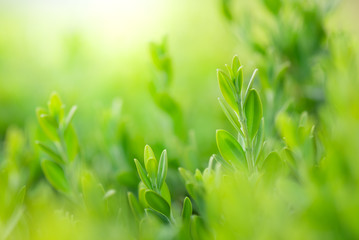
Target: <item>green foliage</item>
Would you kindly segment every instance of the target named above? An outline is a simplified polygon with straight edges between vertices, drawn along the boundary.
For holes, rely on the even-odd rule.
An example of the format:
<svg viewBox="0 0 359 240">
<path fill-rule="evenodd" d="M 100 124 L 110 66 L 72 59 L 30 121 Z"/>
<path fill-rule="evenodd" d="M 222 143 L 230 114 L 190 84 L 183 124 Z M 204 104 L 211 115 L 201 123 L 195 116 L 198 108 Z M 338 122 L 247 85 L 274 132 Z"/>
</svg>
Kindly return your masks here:
<svg viewBox="0 0 359 240">
<path fill-rule="evenodd" d="M 242 86 L 243 78 L 243 66 L 240 66 L 240 61 L 236 55 L 233 59 L 232 68 L 226 65 L 228 72 L 231 77 L 225 77 L 225 73 L 220 70 L 217 70 L 217 76 L 222 94 L 227 103 L 224 103 L 220 98 L 219 101 L 223 111 L 230 122 L 237 132 L 238 140 L 224 130 L 217 131 L 216 137 L 217 141 L 217 145 L 220 152 L 225 161 L 229 162 L 231 165 L 239 163 L 245 163 L 250 171 L 255 171 L 257 167 L 256 164 L 258 156 L 262 149 L 262 130 L 259 131 L 263 115 L 262 104 L 258 92 L 254 89 L 252 89 L 253 82 L 257 69 L 253 73 L 253 74 L 244 93 Z M 253 141 L 255 137 L 257 141 Z"/>
<path fill-rule="evenodd" d="M 48 180 L 54 188 L 60 191 L 67 192 L 69 191 L 69 184 L 62 168 L 57 164 L 49 160 L 43 160 L 41 164 L 43 172 Z"/>
<path fill-rule="evenodd" d="M 147 78 L 144 66 L 136 62 L 118 70 L 120 65 L 116 64 L 116 71 L 132 71 L 131 66 L 135 68 L 136 78 L 127 77 L 131 83 L 106 86 L 105 81 L 110 72 L 100 76 L 107 89 L 104 99 L 85 93 L 92 83 L 86 81 L 80 90 L 82 97 L 63 91 L 68 101 L 76 101 L 79 106 L 66 107 L 58 93 L 52 93 L 45 108 L 39 108 L 30 117 L 15 121 L 16 114 L 27 117 L 25 106 L 33 111 L 37 98 L 28 103 L 19 102 L 16 113 L 9 111 L 8 115 L 14 120 L 6 122 L 0 111 L 0 239 L 202 239 L 359 239 L 358 217 L 359 213 L 359 166 L 358 162 L 359 118 L 358 44 L 351 36 L 341 33 L 329 22 L 335 1 L 299 1 L 265 0 L 247 1 L 219 0 L 218 12 L 223 14 L 232 31 L 227 35 L 218 28 L 213 38 L 220 45 L 207 48 L 176 48 L 176 44 L 187 37 L 172 40 L 170 49 L 168 38 L 149 46 L 153 75 Z M 63 57 L 67 68 L 75 67 L 85 50 L 79 36 L 74 36 L 66 42 L 69 46 Z M 12 76 L 6 48 L 0 35 L 0 78 L 9 77 L 8 82 L 15 81 L 21 74 Z M 217 71 L 217 81 L 214 67 L 235 51 L 239 51 L 243 64 L 235 54 L 230 63 Z M 8 110 L 6 90 L 0 89 L 1 108 Z M 130 99 L 119 99 L 112 95 L 126 95 L 120 91 L 130 92 Z M 206 19 L 206 25 L 214 28 L 221 23 Z M 76 79 L 87 71 L 77 69 L 72 72 Z M 201 35 L 201 44 L 212 43 L 207 35 Z M 29 69 L 40 67 L 30 61 L 25 61 Z M 218 107 L 213 104 L 217 93 L 221 94 Z M 149 82 L 149 88 L 144 87 L 138 79 Z M 232 33 L 238 37 L 238 46 L 231 37 Z M 134 97 L 133 90 L 143 91 Z M 197 15 L 191 24 L 198 24 Z M 211 9 L 199 4 L 204 11 Z M 16 95 L 26 94 L 20 91 Z M 217 112 L 221 108 L 224 114 Z"/>
<path fill-rule="evenodd" d="M 217 130 L 216 136 L 218 148 L 222 156 L 230 165 L 234 165 L 237 163 L 241 163 L 245 165 L 246 165 L 245 160 L 245 154 L 241 146 L 238 142 L 231 134 L 224 130 Z"/>
</svg>

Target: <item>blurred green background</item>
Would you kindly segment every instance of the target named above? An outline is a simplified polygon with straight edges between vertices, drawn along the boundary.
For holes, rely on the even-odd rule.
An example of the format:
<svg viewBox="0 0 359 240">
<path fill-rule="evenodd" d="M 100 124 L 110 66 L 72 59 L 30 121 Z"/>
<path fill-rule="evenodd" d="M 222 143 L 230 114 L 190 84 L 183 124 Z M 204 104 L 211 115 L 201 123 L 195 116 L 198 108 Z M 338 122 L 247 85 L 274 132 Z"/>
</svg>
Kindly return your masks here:
<svg viewBox="0 0 359 240">
<path fill-rule="evenodd" d="M 173 63 L 174 80 L 171 90 L 175 99 L 179 101 L 184 111 L 185 120 L 200 142 L 201 160 L 206 161 L 214 146 L 214 130 L 225 123 L 217 102 L 218 91 L 215 70 L 237 53 L 246 65 L 248 76 L 256 65 L 248 53 L 246 45 L 238 42 L 226 23 L 220 11 L 220 2 L 212 0 L 184 1 L 146 0 L 122 1 L 11 1 L 1 0 L 0 6 L 0 136 L 3 140 L 6 129 L 11 125 L 22 126 L 35 122 L 34 109 L 48 98 L 50 92 L 57 91 L 68 105 L 77 104 L 80 109 L 75 124 L 85 145 L 87 139 L 93 138 L 93 131 L 87 131 L 90 127 L 96 129 L 95 116 L 101 114 L 101 109 L 110 107 L 113 99 L 120 98 L 123 102 L 122 117 L 128 121 L 128 129 L 144 143 L 166 142 L 166 133 L 170 130 L 168 118 L 152 103 L 147 84 L 154 76 L 148 49 L 149 42 L 161 40 L 163 36 L 168 36 L 169 50 Z M 357 1 L 343 1 L 337 11 L 328 19 L 328 24 L 355 32 L 359 30 L 356 20 Z"/>
<path fill-rule="evenodd" d="M 147 144 L 151 145 L 157 155 L 164 149 L 168 149 L 170 165 L 168 181 L 174 203 L 187 194 L 177 171 L 179 166 L 192 170 L 207 166 L 209 157 L 217 151 L 215 133 L 218 128 L 233 130 L 219 106 L 217 97 L 221 95 L 216 77 L 216 68 L 223 68 L 237 53 L 245 68 L 244 79 L 248 80 L 255 68 L 259 67 L 259 80 L 255 84 L 263 99 L 268 137 L 274 137 L 273 146 L 284 146 L 279 127 L 274 125 L 274 117 L 279 107 L 284 106 L 287 95 L 283 95 L 272 110 L 269 103 L 271 88 L 262 83 L 270 80 L 270 66 L 288 59 L 277 59 L 269 50 L 263 58 L 245 39 L 238 38 L 223 13 L 222 4 L 225 0 L 170 0 L 87 0 L 68 1 L 22 0 L 0 0 L 0 167 L 11 169 L 3 182 L 9 183 L 0 194 L 0 207 L 6 208 L 7 194 L 16 192 L 25 183 L 29 189 L 25 202 L 29 214 L 34 216 L 29 226 L 46 223 L 49 218 L 52 225 L 61 225 L 57 232 L 61 233 L 61 227 L 71 229 L 71 221 L 67 221 L 53 216 L 53 209 L 75 210 L 46 181 L 39 165 L 42 156 L 34 140 L 45 139 L 38 125 L 35 112 L 36 107 L 45 106 L 52 91 L 58 92 L 68 111 L 71 105 L 79 106 L 74 121 L 80 147 L 79 159 L 94 172 L 106 189 L 114 188 L 118 191 L 116 207 L 128 205 L 121 194 L 129 189 L 135 191 L 139 181 L 133 162 L 134 157 L 143 159 L 143 147 Z M 183 140 L 176 134 L 173 119 L 156 105 L 149 87 L 150 83 L 158 77 L 149 49 L 150 42 L 160 43 L 167 36 L 168 52 L 172 62 L 173 80 L 167 91 L 179 105 L 188 139 Z M 358 16 L 359 0 L 342 0 L 336 9 L 323 16 L 323 25 L 325 30 L 323 55 L 309 55 L 308 59 L 315 62 L 321 57 L 326 61 L 341 61 L 341 55 L 336 59 L 329 57 L 329 36 L 344 36 L 347 31 L 357 40 L 359 33 Z M 315 108 L 317 103 L 303 101 L 303 107 L 314 108 L 314 120 L 322 121 L 324 126 L 337 126 L 322 119 L 330 119 L 330 111 Z M 263 186 L 264 195 L 270 199 L 268 205 L 259 197 L 255 199 L 264 209 L 271 204 L 276 207 L 267 215 L 274 216 L 282 203 L 272 196 L 271 190 Z M 257 10 L 254 6 L 248 10 L 249 20 L 268 17 L 270 25 L 274 21 L 263 7 Z M 328 93 L 328 106 L 344 106 L 334 95 L 333 86 L 329 84 L 318 86 Z M 307 81 L 324 79 L 322 71 L 308 63 L 310 69 Z M 99 234 L 105 228 L 109 228 L 108 236 L 116 227 L 110 215 L 97 229 Z M 225 202 L 217 203 L 215 195 L 210 195 L 208 202 L 215 208 L 219 203 L 230 217 L 232 209 Z M 296 221 L 312 226 L 310 220 L 315 220 L 315 211 Z M 237 210 L 247 212 L 247 205 L 253 205 L 249 196 Z M 77 228 L 79 236 L 97 221 L 83 224 L 85 229 Z M 253 5 L 261 1 L 237 1 L 238 6 Z M 272 40 L 261 31 L 258 38 L 265 43 Z M 133 174 L 131 180 L 118 176 L 126 170 Z M 304 184 L 294 193 L 289 195 L 293 198 L 301 191 L 311 187 Z M 290 117 L 297 118 L 301 109 L 289 110 Z M 339 147 L 332 152 L 333 159 L 341 159 Z M 216 222 L 218 212 L 213 211 L 208 221 Z M 328 71 L 328 77 L 332 82 L 337 73 Z M 343 97 L 351 86 L 343 83 Z M 245 180 L 244 185 L 249 193 L 253 191 L 250 185 Z M 279 95 L 288 89 L 280 88 L 273 92 Z M 329 203 L 318 213 L 328 213 Z M 294 226 L 288 223 L 288 234 L 292 234 Z M 53 236 L 50 229 L 41 239 Z M 232 207 L 241 196 L 234 195 Z M 347 146 L 351 154 L 355 153 L 354 146 Z M 0 216 L 0 223 L 5 222 L 8 216 Z M 225 194 L 231 186 L 218 190 Z M 20 223 L 19 229 L 26 229 L 26 223 Z M 304 6 L 310 5 L 311 1 L 302 0 Z M 222 228 L 224 236 L 228 237 L 226 228 Z M 307 43 L 315 42 L 309 35 Z M 294 78 L 289 72 L 288 82 Z M 355 109 L 347 114 L 357 114 Z M 352 144 L 358 143 L 353 136 Z M 348 222 L 354 222 L 350 215 Z M 352 76 L 348 72 L 347 81 Z M 267 231 L 272 230 L 269 223 Z"/>
</svg>

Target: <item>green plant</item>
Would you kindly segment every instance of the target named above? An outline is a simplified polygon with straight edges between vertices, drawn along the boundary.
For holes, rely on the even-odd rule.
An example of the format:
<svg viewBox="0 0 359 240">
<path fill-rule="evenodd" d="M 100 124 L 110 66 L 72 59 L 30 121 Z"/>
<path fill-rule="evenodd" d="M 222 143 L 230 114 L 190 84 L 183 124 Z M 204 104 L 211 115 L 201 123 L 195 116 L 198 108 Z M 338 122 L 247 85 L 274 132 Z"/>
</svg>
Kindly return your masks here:
<svg viewBox="0 0 359 240">
<path fill-rule="evenodd" d="M 58 94 L 53 92 L 48 103 L 48 110 L 41 108 L 37 108 L 36 113 L 39 124 L 46 135 L 53 145 L 53 147 L 43 142 L 39 141 L 36 142 L 39 147 L 45 152 L 50 160 L 46 159 L 42 160 L 41 165 L 43 171 L 50 184 L 57 190 L 66 194 L 70 193 L 74 189 L 76 182 L 76 172 L 74 172 L 74 161 L 78 154 L 79 150 L 76 133 L 72 125 L 72 120 L 77 109 L 74 105 L 65 116 L 64 106 Z"/>
<path fill-rule="evenodd" d="M 217 70 L 217 76 L 220 89 L 225 100 L 225 102 L 219 98 L 219 101 L 223 111 L 232 125 L 237 130 L 237 139 L 225 130 L 217 130 L 216 139 L 218 148 L 222 156 L 225 161 L 224 165 L 230 165 L 233 167 L 239 166 L 240 168 L 247 167 L 250 172 L 254 172 L 257 171 L 257 159 L 262 149 L 263 139 L 263 113 L 262 104 L 258 92 L 252 87 L 257 68 L 254 72 L 245 91 L 243 88 L 243 69 L 237 56 L 234 56 L 231 66 L 226 65 L 228 71 L 228 75 L 221 70 Z"/>
<path fill-rule="evenodd" d="M 203 19 L 212 34 L 200 30 L 189 33 L 179 31 L 181 38 L 174 31 L 171 52 L 175 58 L 170 57 L 167 39 L 150 45 L 154 77 L 147 76 L 138 56 L 135 64 L 114 64 L 117 73 L 111 72 L 111 64 L 85 46 L 86 37 L 79 33 L 66 42 L 61 61 L 54 61 L 55 67 L 39 58 L 27 57 L 30 52 L 14 51 L 26 40 L 0 35 L 0 79 L 4 79 L 0 89 L 0 240 L 85 239 L 188 239 L 192 240 L 227 239 L 359 239 L 358 217 L 359 213 L 359 148 L 358 42 L 351 35 L 340 32 L 328 21 L 335 2 L 318 0 L 269 1 L 265 0 L 247 1 L 221 0 L 222 10 L 238 39 L 231 43 L 231 34 L 219 29 L 210 6 L 200 2 L 189 6 L 195 13 L 186 10 L 187 18 L 192 30 Z M 76 102 L 81 110 L 77 113 L 76 106 L 67 108 L 57 93 L 51 94 L 46 108 L 38 108 L 35 115 L 30 113 L 44 95 L 29 97 L 34 91 L 21 91 L 23 85 L 27 87 L 40 86 L 47 92 L 52 83 L 53 77 L 78 79 L 77 71 L 87 82 L 81 82 L 81 94 L 75 94 L 76 86 L 61 82 L 57 88 L 69 102 Z M 217 69 L 217 85 L 213 68 L 234 52 L 239 52 L 247 65 L 242 64 L 236 55 L 224 70 Z M 29 80 L 35 75 L 52 81 L 38 85 Z M 94 79 L 101 80 L 101 86 L 86 78 L 93 74 Z M 221 96 L 217 105 L 214 95 L 220 92 Z M 251 73 L 246 69 L 252 69 L 254 64 L 257 68 Z M 20 82 L 21 77 L 26 77 L 28 82 Z M 44 66 L 49 69 L 51 73 L 44 73 Z M 180 83 L 173 84 L 174 79 L 181 79 Z M 209 158 L 207 167 L 201 163 Z M 107 82 L 109 76 L 117 81 Z M 217 48 L 212 44 L 218 42 L 221 47 Z M 135 75 L 127 75 L 132 68 Z M 188 38 L 198 34 L 198 39 Z M 132 81 L 119 82 L 123 78 Z M 211 136 L 209 140 L 202 136 Z"/>
<path fill-rule="evenodd" d="M 144 152 L 144 163 L 145 167 L 136 159 L 134 160 L 136 165 L 139 176 L 141 180 L 139 186 L 138 195 L 139 201 L 130 191 L 128 194 L 128 199 L 130 207 L 137 222 L 142 226 L 153 220 L 154 218 L 166 224 L 169 224 L 175 226 L 174 232 L 177 233 L 180 238 L 189 238 L 190 234 L 190 225 L 196 229 L 193 225 L 198 221 L 194 216 L 192 219 L 192 205 L 191 200 L 187 197 L 184 198 L 182 210 L 180 216 L 174 215 L 174 210 L 172 206 L 170 193 L 165 180 L 167 175 L 168 165 L 167 151 L 164 149 L 160 157 L 160 161 L 158 163 L 153 151 L 149 145 L 146 145 Z"/>
</svg>

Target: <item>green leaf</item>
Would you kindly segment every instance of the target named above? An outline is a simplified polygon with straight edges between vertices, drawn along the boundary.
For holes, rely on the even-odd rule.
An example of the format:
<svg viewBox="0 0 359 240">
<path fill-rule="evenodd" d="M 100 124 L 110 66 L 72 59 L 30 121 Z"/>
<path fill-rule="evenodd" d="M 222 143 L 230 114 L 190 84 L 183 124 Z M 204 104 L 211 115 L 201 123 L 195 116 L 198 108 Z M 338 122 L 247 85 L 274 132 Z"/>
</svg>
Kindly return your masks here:
<svg viewBox="0 0 359 240">
<path fill-rule="evenodd" d="M 146 174 L 145 170 L 141 164 L 137 159 L 134 159 L 139 176 L 142 181 L 146 186 L 147 187 L 150 189 L 152 189 L 151 183 Z"/>
<path fill-rule="evenodd" d="M 217 70 L 217 77 L 220 89 L 223 96 L 226 101 L 232 109 L 236 112 L 238 112 L 238 108 L 235 95 L 235 88 L 233 84 L 229 78 L 223 71 L 219 70 Z"/>
<path fill-rule="evenodd" d="M 70 124 L 66 130 L 64 134 L 64 138 L 66 145 L 67 155 L 70 162 L 72 162 L 76 157 L 78 153 L 79 149 L 77 137 L 75 130 L 71 124 Z"/>
<path fill-rule="evenodd" d="M 206 227 L 204 221 L 201 217 L 195 215 L 191 217 L 191 236 L 193 240 L 200 240 L 204 239 L 209 240 L 213 239 L 213 238 Z"/>
<path fill-rule="evenodd" d="M 157 212 L 161 213 L 169 218 L 171 213 L 170 206 L 164 198 L 155 192 L 151 190 L 147 190 L 145 193 L 145 198 L 148 204 L 152 209 L 157 211 Z"/>
<path fill-rule="evenodd" d="M 264 139 L 264 120 L 262 117 L 261 122 L 261 123 L 257 133 L 253 140 L 254 151 L 255 161 L 257 161 L 257 159 L 261 151 Z"/>
<path fill-rule="evenodd" d="M 95 177 L 90 171 L 84 171 L 81 175 L 81 187 L 83 199 L 89 212 L 97 213 L 101 212 L 106 211 L 106 210 L 107 204 L 106 206 L 107 201 L 104 201 L 105 190 Z"/>
<path fill-rule="evenodd" d="M 224 15 L 227 19 L 227 20 L 231 21 L 233 18 L 231 11 L 231 0 L 223 0 L 221 1 L 222 5 L 221 4 L 222 8 L 222 11 Z"/>
<path fill-rule="evenodd" d="M 243 135 L 243 133 L 241 129 L 240 124 L 238 120 L 238 118 L 235 112 L 230 109 L 226 106 L 224 102 L 219 98 L 218 99 L 218 100 L 222 109 L 225 114 L 227 118 L 235 129 L 241 134 Z M 232 115 L 231 110 L 233 113 Z"/>
<path fill-rule="evenodd" d="M 192 214 L 192 204 L 189 198 L 187 196 L 184 200 L 182 212 L 182 220 L 187 223 L 189 222 Z"/>
<path fill-rule="evenodd" d="M 17 192 L 15 200 L 15 206 L 18 207 L 23 204 L 26 193 L 26 186 L 22 186 L 24 187 L 20 187 L 22 188 Z"/>
<path fill-rule="evenodd" d="M 294 154 L 288 147 L 285 147 L 283 150 L 283 151 L 286 161 L 291 168 L 293 169 L 297 169 L 297 164 L 295 159 Z"/>
<path fill-rule="evenodd" d="M 165 150 L 164 149 L 161 155 L 159 164 L 158 168 L 157 179 L 158 177 L 157 183 L 158 181 L 158 188 L 161 189 L 163 184 L 165 181 L 167 175 L 168 165 L 167 151 Z"/>
<path fill-rule="evenodd" d="M 155 159 L 151 158 L 149 159 L 148 160 L 146 166 L 145 164 L 146 170 L 151 181 L 153 185 L 155 185 L 157 181 L 157 161 Z"/>
<path fill-rule="evenodd" d="M 217 130 L 216 135 L 217 146 L 219 150 L 219 151 L 224 159 L 225 160 L 231 164 L 245 163 L 246 161 L 245 154 L 242 148 L 238 142 L 231 134 L 224 130 Z"/>
<path fill-rule="evenodd" d="M 237 94 L 240 94 L 241 92 L 242 85 L 243 81 L 243 68 L 240 63 L 238 56 L 237 55 L 233 57 L 231 71 L 232 69 L 232 74 L 234 79 L 232 79 L 235 87 L 236 89 Z"/>
<path fill-rule="evenodd" d="M 258 72 L 258 69 L 255 69 L 248 84 L 244 97 L 244 99 L 248 99 L 247 98 L 249 91 L 252 87 L 256 73 Z"/>
<path fill-rule="evenodd" d="M 60 155 L 55 152 L 55 150 L 54 150 L 50 147 L 46 145 L 46 144 L 39 141 L 36 141 L 36 144 L 45 152 L 52 157 L 54 161 L 60 164 L 63 164 L 64 162 Z"/>
<path fill-rule="evenodd" d="M 163 223 L 165 224 L 169 224 L 171 222 L 169 218 L 161 213 L 152 209 L 148 208 L 145 209 L 146 216 L 148 216 L 148 217 L 157 219 L 158 221 Z M 140 223 L 143 224 L 143 222 Z"/>
<path fill-rule="evenodd" d="M 70 124 L 77 110 L 77 106 L 72 106 L 72 107 L 69 112 L 67 116 L 66 117 L 64 125 L 64 130 L 65 132 L 67 128 Z"/>
<path fill-rule="evenodd" d="M 272 14 L 277 15 L 282 5 L 282 0 L 263 0 L 264 3 L 267 8 Z"/>
<path fill-rule="evenodd" d="M 282 162 L 281 158 L 277 152 L 271 152 L 266 158 L 264 162 L 262 167 L 266 172 L 269 175 L 273 175 L 279 172 L 282 168 Z"/>
<path fill-rule="evenodd" d="M 241 65 L 239 59 L 237 55 L 235 55 L 232 60 L 232 66 L 231 66 L 234 77 L 240 67 Z"/>
<path fill-rule="evenodd" d="M 36 111 L 37 118 L 40 125 L 45 134 L 52 140 L 54 141 L 58 141 L 59 139 L 57 131 L 57 127 L 56 123 L 52 118 L 48 116 L 48 114 L 45 110 L 41 108 L 37 108 Z"/>
<path fill-rule="evenodd" d="M 263 116 L 262 104 L 258 93 L 255 89 L 251 89 L 249 92 L 247 97 L 245 101 L 244 109 L 245 113 L 248 132 L 251 141 L 257 132 L 260 126 L 261 120 Z"/>
<path fill-rule="evenodd" d="M 128 199 L 130 207 L 132 212 L 135 217 L 135 218 L 138 222 L 141 221 L 141 220 L 143 216 L 144 210 L 141 205 L 136 198 L 131 192 L 128 192 Z"/>
<path fill-rule="evenodd" d="M 41 164 L 42 169 L 47 179 L 54 188 L 65 193 L 69 191 L 69 184 L 67 179 L 62 168 L 57 164 L 56 163 L 49 160 L 43 160 Z"/>
<path fill-rule="evenodd" d="M 167 202 L 171 207 L 171 196 L 167 185 L 165 181 L 164 184 L 163 184 L 161 189 L 160 194 Z"/>
<path fill-rule="evenodd" d="M 157 161 L 156 159 L 153 151 L 149 145 L 146 145 L 144 151 L 144 158 L 145 168 L 149 176 L 153 183 L 154 183 L 157 176 Z"/>
<path fill-rule="evenodd" d="M 154 153 L 152 149 L 149 145 L 146 145 L 144 149 L 144 161 L 146 166 L 146 163 L 149 159 L 154 158 L 155 160 L 155 156 Z"/>
<path fill-rule="evenodd" d="M 145 193 L 148 189 L 143 182 L 140 182 L 138 186 L 138 198 L 140 203 L 144 208 L 148 208 L 149 207 L 146 201 L 145 197 Z"/>
<path fill-rule="evenodd" d="M 232 169 L 232 165 L 231 165 L 221 157 L 215 154 L 212 155 L 215 160 L 222 165 L 222 167 L 226 169 L 226 170 L 230 170 Z"/>
<path fill-rule="evenodd" d="M 194 179 L 194 175 L 193 177 L 192 172 L 181 167 L 179 168 L 178 169 L 180 173 L 180 174 L 185 181 L 187 182 L 189 181 L 193 181 Z"/>
<path fill-rule="evenodd" d="M 117 179 L 120 185 L 135 189 L 136 189 L 138 184 L 138 179 L 137 174 L 136 172 L 131 170 L 132 171 L 124 171 L 120 172 L 117 176 Z"/>
<path fill-rule="evenodd" d="M 64 106 L 59 96 L 56 92 L 55 92 L 51 94 L 50 99 L 48 103 L 49 113 L 50 111 L 51 116 L 55 118 L 59 124 L 62 123 L 64 115 Z"/>
</svg>

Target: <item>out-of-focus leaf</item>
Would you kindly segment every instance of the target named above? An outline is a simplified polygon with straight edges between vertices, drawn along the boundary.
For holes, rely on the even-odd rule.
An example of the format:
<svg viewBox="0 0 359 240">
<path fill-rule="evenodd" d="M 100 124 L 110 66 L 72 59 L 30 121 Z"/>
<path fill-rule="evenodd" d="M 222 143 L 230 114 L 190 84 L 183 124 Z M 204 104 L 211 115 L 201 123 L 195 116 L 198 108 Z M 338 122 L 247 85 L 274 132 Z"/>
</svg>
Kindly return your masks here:
<svg viewBox="0 0 359 240">
<path fill-rule="evenodd" d="M 76 133 L 72 125 L 70 124 L 67 128 L 64 134 L 64 137 L 66 145 L 67 155 L 70 162 L 72 162 L 76 157 L 78 153 L 79 149 L 77 137 Z"/>
<path fill-rule="evenodd" d="M 64 127 L 63 128 L 65 132 L 67 128 L 70 124 L 71 123 L 74 116 L 77 110 L 77 106 L 75 105 L 74 107 L 73 105 L 69 112 L 67 116 L 66 117 L 64 124 Z"/>
<path fill-rule="evenodd" d="M 232 20 L 233 18 L 231 11 L 231 5 L 230 7 L 231 0 L 224 0 L 220 1 L 222 2 L 222 11 L 224 15 L 227 19 L 228 20 Z"/>
<path fill-rule="evenodd" d="M 106 211 L 106 201 L 104 201 L 105 190 L 92 173 L 88 171 L 86 171 L 82 173 L 81 180 L 81 185 L 83 198 L 87 207 L 87 211 L 96 213 Z"/>
<path fill-rule="evenodd" d="M 132 212 L 135 217 L 135 218 L 138 222 L 141 221 L 141 220 L 143 216 L 144 210 L 134 195 L 130 192 L 128 192 L 128 199 L 130 207 Z"/>
<path fill-rule="evenodd" d="M 117 175 L 117 179 L 118 181 L 121 185 L 129 187 L 134 189 L 137 188 L 138 180 L 138 179 L 137 175 L 135 171 L 122 171 Z"/>
<path fill-rule="evenodd" d="M 54 141 L 58 141 L 59 139 L 57 131 L 57 127 L 56 123 L 48 114 L 45 110 L 41 108 L 37 108 L 36 111 L 37 118 L 39 123 L 41 127 L 45 133 L 50 139 Z"/>
<path fill-rule="evenodd" d="M 170 192 L 166 183 L 164 182 L 161 189 L 160 193 L 162 197 L 166 200 L 169 205 L 171 206 L 171 197 Z"/>
<path fill-rule="evenodd" d="M 190 221 L 190 220 L 192 213 L 192 204 L 189 198 L 187 196 L 184 200 L 182 212 L 182 220 L 187 223 L 191 222 Z"/>
<path fill-rule="evenodd" d="M 220 156 L 219 156 L 215 154 L 213 155 L 212 155 L 216 161 L 220 164 L 227 170 L 233 169 L 232 168 L 232 166 Z"/>
<path fill-rule="evenodd" d="M 62 123 L 64 116 L 64 107 L 61 100 L 59 96 L 56 92 L 55 92 L 51 94 L 50 99 L 48 103 L 49 113 L 50 111 L 51 116 L 55 118 L 56 119 L 58 124 Z"/>
<path fill-rule="evenodd" d="M 43 160 L 41 164 L 42 169 L 47 179 L 53 187 L 59 191 L 65 192 L 65 193 L 69 191 L 69 184 L 64 172 L 62 168 L 57 164 L 56 163 L 49 160 Z"/>
<path fill-rule="evenodd" d="M 26 186 L 23 186 L 18 192 L 16 196 L 15 205 L 17 207 L 18 207 L 23 204 L 26 193 Z"/>
<path fill-rule="evenodd" d="M 264 120 L 262 117 L 261 122 L 261 123 L 257 133 L 254 139 L 253 140 L 254 151 L 255 157 L 255 159 L 256 161 L 259 155 L 260 154 L 264 139 Z"/>
<path fill-rule="evenodd" d="M 195 215 L 191 217 L 191 236 L 193 240 L 209 240 L 213 239 L 213 236 L 211 235 L 206 227 L 204 222 L 202 218 L 198 216 Z"/>
<path fill-rule="evenodd" d="M 53 160 L 60 164 L 63 164 L 64 162 L 60 155 L 55 152 L 55 150 L 54 150 L 50 147 L 46 145 L 46 144 L 39 141 L 36 141 L 36 144 L 45 152 L 51 156 Z"/>
<path fill-rule="evenodd" d="M 277 15 L 282 5 L 282 0 L 263 0 L 264 3 L 267 8 L 272 14 Z"/>
<path fill-rule="evenodd" d="M 263 168 L 267 174 L 272 176 L 281 171 L 283 165 L 282 162 L 281 158 L 277 152 L 271 152 L 266 158 L 264 161 L 262 169 Z"/>
<path fill-rule="evenodd" d="M 138 198 L 141 205 L 145 208 L 149 207 L 146 201 L 145 197 L 145 193 L 148 189 L 143 182 L 140 182 L 138 188 Z"/>
</svg>

